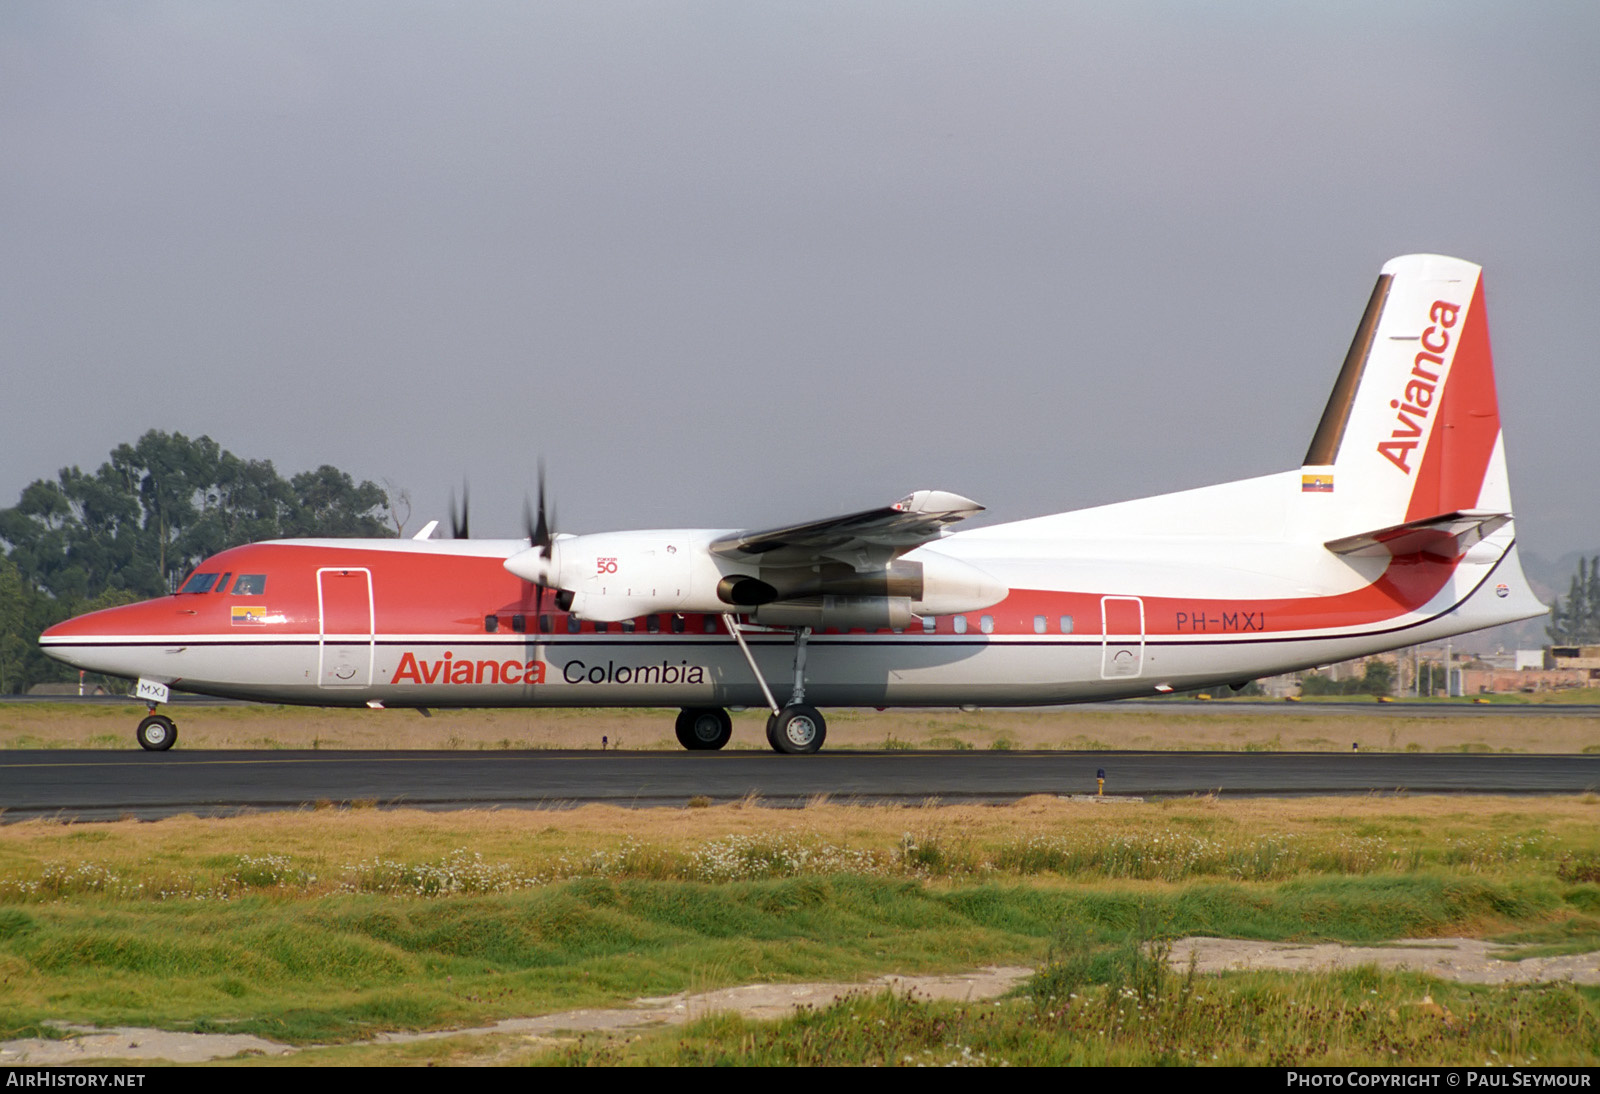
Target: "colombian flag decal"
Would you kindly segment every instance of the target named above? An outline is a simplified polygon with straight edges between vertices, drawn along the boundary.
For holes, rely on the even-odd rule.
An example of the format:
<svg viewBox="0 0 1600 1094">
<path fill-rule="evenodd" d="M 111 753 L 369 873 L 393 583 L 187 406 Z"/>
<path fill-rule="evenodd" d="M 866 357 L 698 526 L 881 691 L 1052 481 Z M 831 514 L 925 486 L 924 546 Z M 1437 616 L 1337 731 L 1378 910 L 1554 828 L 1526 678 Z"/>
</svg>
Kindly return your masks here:
<svg viewBox="0 0 1600 1094">
<path fill-rule="evenodd" d="M 1301 492 L 1333 492 L 1334 488 L 1333 476 L 1330 472 L 1320 474 L 1302 474 Z"/>
<path fill-rule="evenodd" d="M 252 606 L 234 605 L 232 609 L 232 616 L 231 621 L 234 626 L 249 626 L 264 625 L 268 622 L 267 609 L 263 606 Z"/>
</svg>

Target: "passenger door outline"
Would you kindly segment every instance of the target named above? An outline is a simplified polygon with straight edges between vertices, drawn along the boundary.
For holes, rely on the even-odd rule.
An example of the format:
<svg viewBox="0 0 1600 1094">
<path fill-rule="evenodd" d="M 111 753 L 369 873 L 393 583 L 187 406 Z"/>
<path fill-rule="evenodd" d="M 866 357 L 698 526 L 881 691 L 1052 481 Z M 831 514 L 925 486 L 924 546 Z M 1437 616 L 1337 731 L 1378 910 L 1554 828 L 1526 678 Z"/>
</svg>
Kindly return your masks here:
<svg viewBox="0 0 1600 1094">
<path fill-rule="evenodd" d="M 1102 617 L 1102 644 L 1103 650 L 1101 674 L 1103 679 L 1134 678 L 1141 676 L 1145 641 L 1145 622 L 1142 598 L 1130 596 L 1103 596 L 1101 601 Z"/>
<path fill-rule="evenodd" d="M 375 611 L 371 571 L 364 567 L 329 567 L 317 569 L 319 625 L 318 660 L 318 686 L 325 688 L 364 688 L 371 686 L 375 662 Z"/>
</svg>

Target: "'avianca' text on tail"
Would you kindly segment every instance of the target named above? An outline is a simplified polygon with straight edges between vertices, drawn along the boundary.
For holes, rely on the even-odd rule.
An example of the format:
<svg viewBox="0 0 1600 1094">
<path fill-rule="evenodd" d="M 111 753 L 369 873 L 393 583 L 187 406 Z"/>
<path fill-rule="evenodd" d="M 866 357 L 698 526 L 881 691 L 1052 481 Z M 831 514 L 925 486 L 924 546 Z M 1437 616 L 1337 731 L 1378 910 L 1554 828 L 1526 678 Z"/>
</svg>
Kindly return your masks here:
<svg viewBox="0 0 1600 1094">
<path fill-rule="evenodd" d="M 676 734 L 687 749 L 721 749 L 731 737 L 727 706 L 767 706 L 767 741 L 777 752 L 815 752 L 826 735 L 821 706 L 1033 705 L 1154 695 L 1325 664 L 1542 614 L 1518 564 L 1480 268 L 1458 259 L 1413 254 L 1384 266 L 1301 467 L 1259 478 L 961 532 L 950 527 L 982 507 L 958 494 L 924 489 L 884 507 L 767 529 L 677 529 L 565 534 L 550 527 L 542 495 L 525 540 L 282 540 L 237 547 L 206 561 L 175 595 L 73 618 L 40 637 L 46 652 L 81 668 L 133 677 L 151 708 L 137 735 L 146 748 L 171 747 L 176 727 L 155 709 L 171 689 L 283 703 L 373 706 L 680 706 Z"/>
</svg>

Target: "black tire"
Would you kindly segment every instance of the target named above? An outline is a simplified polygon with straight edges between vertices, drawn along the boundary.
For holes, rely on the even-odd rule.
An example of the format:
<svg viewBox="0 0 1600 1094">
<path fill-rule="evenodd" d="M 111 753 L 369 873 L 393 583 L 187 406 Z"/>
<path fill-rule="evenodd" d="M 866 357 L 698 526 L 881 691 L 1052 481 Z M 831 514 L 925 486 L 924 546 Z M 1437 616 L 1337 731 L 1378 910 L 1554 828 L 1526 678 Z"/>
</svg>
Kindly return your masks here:
<svg viewBox="0 0 1600 1094">
<path fill-rule="evenodd" d="M 677 717 L 675 728 L 677 739 L 684 748 L 690 750 L 720 750 L 730 741 L 732 733 L 732 720 L 727 711 L 721 708 L 683 708 Z"/>
<path fill-rule="evenodd" d="M 171 719 L 163 715 L 150 715 L 141 721 L 136 730 L 136 739 L 142 748 L 152 751 L 164 751 L 172 747 L 177 737 L 177 727 Z"/>
<path fill-rule="evenodd" d="M 803 704 L 787 706 L 768 720 L 768 743 L 777 751 L 788 754 L 808 754 L 817 752 L 825 742 L 826 728 L 825 719 L 816 708 Z"/>
</svg>

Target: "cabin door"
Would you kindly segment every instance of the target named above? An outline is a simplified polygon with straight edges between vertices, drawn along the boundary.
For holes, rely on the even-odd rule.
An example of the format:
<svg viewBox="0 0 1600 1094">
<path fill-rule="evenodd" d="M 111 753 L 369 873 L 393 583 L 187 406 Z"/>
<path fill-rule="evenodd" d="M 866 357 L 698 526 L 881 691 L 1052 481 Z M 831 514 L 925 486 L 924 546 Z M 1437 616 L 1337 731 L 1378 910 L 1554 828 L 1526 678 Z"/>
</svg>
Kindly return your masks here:
<svg viewBox="0 0 1600 1094">
<path fill-rule="evenodd" d="M 1145 626 L 1142 599 L 1137 597 L 1105 596 L 1102 600 L 1102 623 L 1103 645 L 1102 678 L 1128 678 L 1141 676 L 1145 637 Z"/>
<path fill-rule="evenodd" d="M 325 688 L 365 688 L 372 683 L 375 655 L 375 622 L 370 569 L 362 568 L 324 568 L 317 571 L 319 614 L 318 685 Z"/>
</svg>

